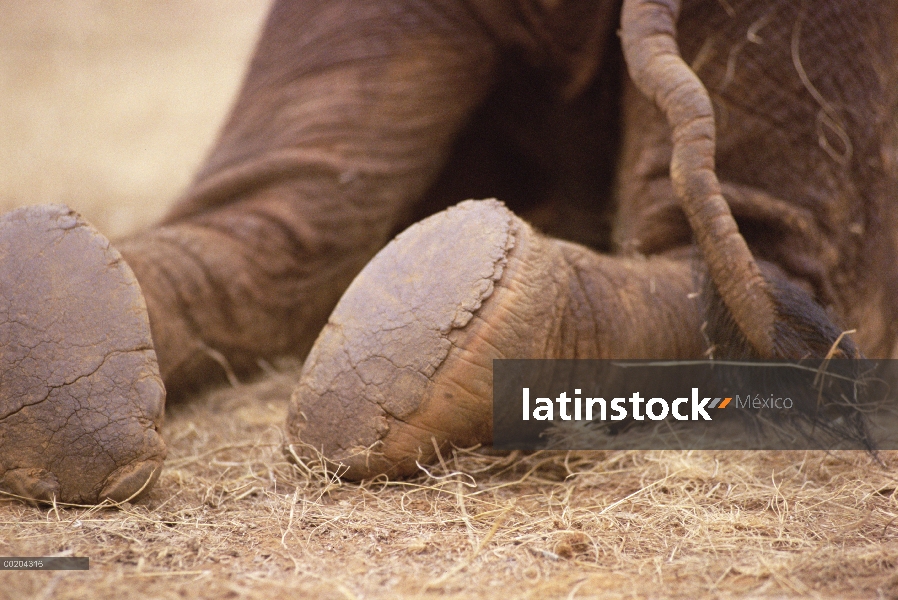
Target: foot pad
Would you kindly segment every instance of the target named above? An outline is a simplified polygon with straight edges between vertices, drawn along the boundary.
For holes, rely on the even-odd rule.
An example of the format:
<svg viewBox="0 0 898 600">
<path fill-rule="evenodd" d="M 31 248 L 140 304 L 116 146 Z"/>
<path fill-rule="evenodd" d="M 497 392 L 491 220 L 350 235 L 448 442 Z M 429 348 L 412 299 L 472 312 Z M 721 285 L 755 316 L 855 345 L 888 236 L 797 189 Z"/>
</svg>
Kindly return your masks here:
<svg viewBox="0 0 898 600">
<path fill-rule="evenodd" d="M 434 455 L 434 445 L 445 446 L 449 441 L 466 446 L 491 439 L 491 361 L 506 350 L 503 336 L 490 335 L 492 324 L 481 321 L 485 311 L 500 310 L 508 273 L 515 253 L 529 246 L 533 235 L 529 228 L 498 201 L 467 201 L 408 228 L 373 258 L 342 297 L 308 357 L 291 404 L 288 426 L 293 440 L 301 443 L 293 449 L 311 456 L 320 451 L 346 478 L 357 479 L 384 473 L 394 476 L 415 472 L 417 460 L 427 461 Z"/>
<path fill-rule="evenodd" d="M 0 216 L 0 489 L 31 499 L 93 504 L 106 497 L 123 501 L 140 490 L 147 491 L 158 476 L 167 450 L 157 431 L 163 416 L 165 393 L 159 374 L 144 300 L 134 274 L 107 240 L 73 211 L 63 206 L 32 206 Z"/>
</svg>

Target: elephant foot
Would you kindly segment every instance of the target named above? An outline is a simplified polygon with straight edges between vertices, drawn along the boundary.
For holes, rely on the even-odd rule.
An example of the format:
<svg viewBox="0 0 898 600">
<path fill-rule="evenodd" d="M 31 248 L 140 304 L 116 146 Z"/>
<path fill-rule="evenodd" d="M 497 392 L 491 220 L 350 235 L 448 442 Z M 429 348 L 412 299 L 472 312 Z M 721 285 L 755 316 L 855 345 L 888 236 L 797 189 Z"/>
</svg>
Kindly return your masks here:
<svg viewBox="0 0 898 600">
<path fill-rule="evenodd" d="M 347 479 L 361 479 L 377 475 L 402 476 L 417 471 L 416 462 L 426 463 L 435 457 L 436 448 L 452 443 L 463 446 L 492 441 L 492 360 L 506 358 L 587 358 L 700 355 L 700 316 L 690 295 L 693 283 L 689 262 L 663 259 L 630 260 L 601 256 L 585 248 L 540 235 L 496 200 L 464 202 L 408 228 L 374 257 L 346 291 L 312 349 L 291 402 L 288 424 L 294 452 L 323 456 Z M 645 319 L 654 320 L 658 328 L 645 328 Z M 670 334 L 659 333 L 667 323 L 672 327 Z"/>
<path fill-rule="evenodd" d="M 107 498 L 122 502 L 150 489 L 159 474 L 167 450 L 158 432 L 163 416 L 165 393 L 159 374 L 144 300 L 134 275 L 111 244 L 72 210 L 62 206 L 38 206 L 18 209 L 0 217 L 0 490 L 31 500 L 92 504 Z"/>
</svg>

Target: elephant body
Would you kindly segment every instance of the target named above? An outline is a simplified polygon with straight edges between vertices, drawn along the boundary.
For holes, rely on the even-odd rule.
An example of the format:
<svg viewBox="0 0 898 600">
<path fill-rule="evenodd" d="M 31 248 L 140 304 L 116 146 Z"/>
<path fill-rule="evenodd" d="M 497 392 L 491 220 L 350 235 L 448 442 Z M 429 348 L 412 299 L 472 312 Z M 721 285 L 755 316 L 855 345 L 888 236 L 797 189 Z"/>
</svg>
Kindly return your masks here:
<svg viewBox="0 0 898 600">
<path fill-rule="evenodd" d="M 253 372 L 261 360 L 285 354 L 310 355 L 294 398 L 288 427 L 294 441 L 310 444 L 355 477 L 410 472 L 420 452 L 427 460 L 436 444 L 489 442 L 489 361 L 493 358 L 698 358 L 706 355 L 798 357 L 828 354 L 895 356 L 898 267 L 896 253 L 896 124 L 898 3 L 734 1 L 628 2 L 620 35 L 621 5 L 611 0 L 304 0 L 275 2 L 231 115 L 195 181 L 159 225 L 115 243 L 143 289 L 160 370 L 171 399 L 233 371 Z M 656 38 L 676 45 L 647 59 L 683 60 L 698 77 L 713 108 L 710 131 L 689 111 L 701 109 L 700 94 L 639 69 L 638 45 Z M 758 265 L 727 283 L 728 264 L 743 260 L 716 249 L 715 231 L 750 250 Z M 701 169 L 676 158 L 687 129 L 711 147 Z M 775 319 L 759 334 L 752 320 L 755 282 Z M 686 200 L 700 188 L 727 200 L 713 212 Z M 492 197 L 506 203 L 467 204 L 441 212 L 465 199 Z M 385 247 L 392 236 L 433 214 Z M 729 229 L 727 204 L 740 230 Z"/>
<path fill-rule="evenodd" d="M 275 5 L 233 113 L 195 183 L 164 221 L 164 225 L 214 229 L 224 239 L 206 241 L 202 252 L 227 254 L 227 260 L 202 268 L 209 289 L 223 292 L 222 306 L 235 307 L 245 295 L 266 305 L 269 327 L 259 315 L 223 310 L 217 316 L 203 300 L 195 311 L 183 307 L 151 319 L 158 339 L 165 327 L 184 330 L 176 312 L 201 322 L 202 342 L 224 353 L 236 368 L 252 368 L 258 355 L 306 352 L 348 282 L 387 240 L 410 223 L 466 198 L 496 197 L 546 233 L 619 254 L 654 255 L 689 247 L 693 237 L 669 181 L 670 129 L 659 110 L 638 92 L 626 76 L 615 31 L 620 6 L 612 2 L 407 2 L 388 5 L 300 2 Z M 683 7 L 677 30 L 683 54 L 709 88 L 718 116 L 717 166 L 729 201 L 751 249 L 815 296 L 842 329 L 858 329 L 857 340 L 868 356 L 891 356 L 895 344 L 892 239 L 894 75 L 889 72 L 894 43 L 888 2 L 852 7 L 830 2 L 813 8 L 763 2 L 693 2 Z M 176 344 L 182 352 L 161 352 L 163 374 L 192 381 L 199 362 L 216 371 L 198 343 Z M 275 277 L 236 283 L 231 275 L 240 250 L 258 256 L 258 237 L 268 237 L 265 262 Z M 186 269 L 177 256 L 166 256 L 161 267 L 178 279 Z M 130 241 L 120 245 L 127 259 Z"/>
</svg>

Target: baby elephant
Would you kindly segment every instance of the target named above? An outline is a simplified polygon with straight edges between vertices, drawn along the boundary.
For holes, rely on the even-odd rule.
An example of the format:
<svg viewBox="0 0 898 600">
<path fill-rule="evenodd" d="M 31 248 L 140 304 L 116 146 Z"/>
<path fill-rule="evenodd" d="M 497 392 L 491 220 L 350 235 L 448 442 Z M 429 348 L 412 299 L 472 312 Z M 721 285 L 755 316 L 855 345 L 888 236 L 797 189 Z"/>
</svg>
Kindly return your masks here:
<svg viewBox="0 0 898 600">
<path fill-rule="evenodd" d="M 307 357 L 286 424 L 295 452 L 321 453 L 349 478 L 408 475 L 444 445 L 490 443 L 493 358 L 891 357 L 895 354 L 898 293 L 896 190 L 898 71 L 898 0 L 794 2 L 747 0 L 561 0 L 281 0 L 274 5 L 233 111 L 193 184 L 159 224 L 113 245 L 65 207 L 30 207 L 3 216 L 0 226 L 0 488 L 25 498 L 83 503 L 133 498 L 152 487 L 166 451 L 158 431 L 165 400 L 220 380 L 226 369 L 248 375 L 263 361 L 287 354 Z"/>
</svg>

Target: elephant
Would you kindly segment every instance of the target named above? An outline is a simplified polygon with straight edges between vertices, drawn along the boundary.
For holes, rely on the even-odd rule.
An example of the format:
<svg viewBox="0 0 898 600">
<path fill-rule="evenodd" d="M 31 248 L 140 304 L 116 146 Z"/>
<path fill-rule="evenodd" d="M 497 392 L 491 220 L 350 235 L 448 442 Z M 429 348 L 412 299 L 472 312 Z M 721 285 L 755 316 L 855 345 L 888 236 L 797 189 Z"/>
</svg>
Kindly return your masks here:
<svg viewBox="0 0 898 600">
<path fill-rule="evenodd" d="M 27 499 L 84 503 L 137 498 L 151 488 L 163 465 L 165 446 L 159 433 L 164 405 L 233 374 L 248 375 L 279 355 L 305 358 L 286 426 L 291 454 L 319 453 L 349 479 L 407 476 L 448 446 L 491 442 L 491 362 L 497 358 L 894 357 L 898 340 L 898 263 L 896 259 L 896 101 L 898 97 L 898 2 L 893 1 L 623 0 L 278 0 L 273 6 L 232 112 L 194 181 L 157 225 L 111 243 L 70 209 L 60 206 L 19 209 L 0 218 L 0 302 L 7 317 L 0 330 L 0 488 Z"/>
</svg>

